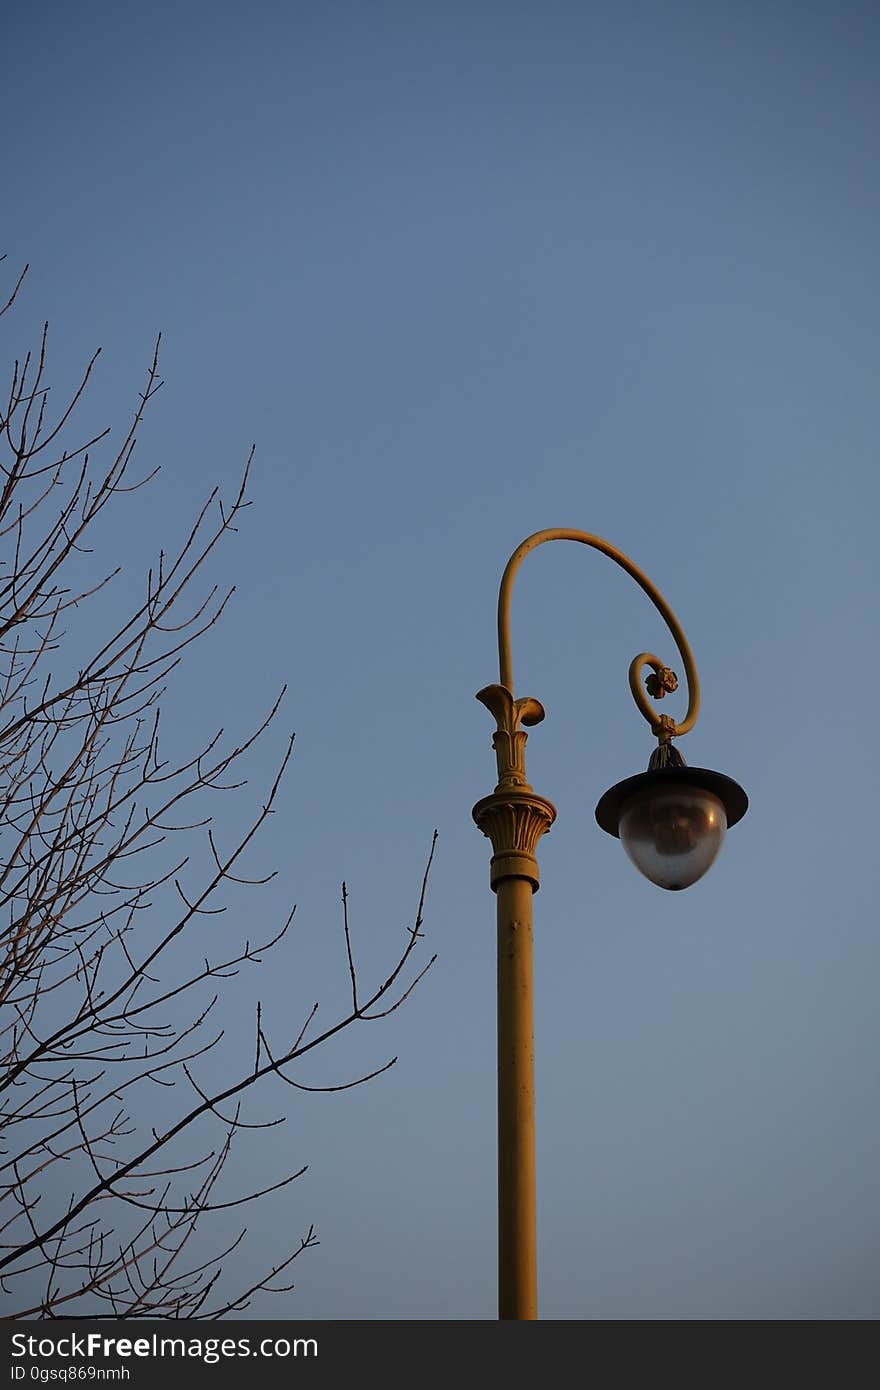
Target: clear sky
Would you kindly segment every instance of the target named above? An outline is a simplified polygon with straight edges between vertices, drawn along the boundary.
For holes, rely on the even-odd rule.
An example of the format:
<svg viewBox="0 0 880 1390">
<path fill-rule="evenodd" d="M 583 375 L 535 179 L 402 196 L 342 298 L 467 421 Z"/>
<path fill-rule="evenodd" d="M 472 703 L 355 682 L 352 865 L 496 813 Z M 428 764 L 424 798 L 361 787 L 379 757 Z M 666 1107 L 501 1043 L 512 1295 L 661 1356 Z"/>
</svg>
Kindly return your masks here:
<svg viewBox="0 0 880 1390">
<path fill-rule="evenodd" d="M 560 813 L 540 852 L 544 884 L 535 902 L 540 1284 L 545 1318 L 871 1317 L 880 1313 L 876 790 L 878 415 L 878 10 L 865 3 L 456 3 L 47 3 L 5 16 L 3 250 L 33 270 L 2 350 L 5 364 L 49 317 L 54 380 L 62 388 L 99 343 L 105 351 L 84 418 L 122 426 L 161 328 L 165 380 L 139 447 L 163 472 L 106 540 L 123 557 L 174 545 L 215 480 L 231 491 L 251 441 L 257 444 L 252 507 L 223 565 L 239 587 L 231 611 L 176 687 L 165 720 L 183 746 L 215 723 L 248 728 L 285 680 L 297 751 L 281 805 L 252 864 L 283 872 L 243 910 L 261 925 L 298 901 L 296 936 L 271 968 L 234 986 L 230 1031 L 250 1051 L 252 999 L 291 1027 L 318 997 L 329 1014 L 348 988 L 338 897 L 344 875 L 365 972 L 381 973 L 412 916 L 433 827 L 440 833 L 425 925 L 439 962 L 405 1008 L 302 1069 L 304 1082 L 340 1081 L 400 1054 L 392 1072 L 348 1096 L 265 1094 L 252 1116 L 288 1111 L 288 1123 L 242 1144 L 230 1186 L 309 1162 L 309 1173 L 254 1212 L 236 1275 L 270 1262 L 314 1222 L 322 1245 L 298 1261 L 296 1293 L 254 1307 L 263 1317 L 487 1319 L 495 1312 L 494 902 L 488 888 L 489 849 L 469 810 L 494 784 L 490 718 L 473 694 L 498 676 L 493 619 L 499 576 L 512 548 L 541 526 L 576 526 L 605 535 L 647 570 L 683 621 L 701 672 L 705 711 L 682 752 L 743 782 L 752 804 L 709 876 L 685 894 L 664 894 L 640 878 L 592 817 L 600 793 L 646 764 L 652 741 L 627 692 L 627 663 L 641 649 L 676 654 L 645 595 L 600 554 L 550 545 L 525 561 L 514 598 L 513 639 L 518 693 L 541 698 L 549 718 L 529 736 L 529 777 Z M 281 732 L 254 760 L 254 796 L 271 775 Z"/>
</svg>

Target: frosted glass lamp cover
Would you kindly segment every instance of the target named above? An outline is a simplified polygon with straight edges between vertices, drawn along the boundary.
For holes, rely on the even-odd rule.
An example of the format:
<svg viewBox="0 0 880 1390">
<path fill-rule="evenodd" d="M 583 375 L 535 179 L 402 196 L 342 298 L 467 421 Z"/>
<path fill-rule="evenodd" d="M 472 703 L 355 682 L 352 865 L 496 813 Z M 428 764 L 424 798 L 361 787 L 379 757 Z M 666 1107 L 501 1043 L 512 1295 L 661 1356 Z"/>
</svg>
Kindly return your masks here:
<svg viewBox="0 0 880 1390">
<path fill-rule="evenodd" d="M 724 774 L 682 766 L 649 771 L 621 782 L 604 794 L 596 810 L 597 823 L 609 833 L 619 837 L 629 858 L 642 874 L 662 888 L 674 891 L 690 886 L 704 875 L 717 857 L 728 828 L 744 816 L 749 802 L 743 789 Z"/>
<path fill-rule="evenodd" d="M 619 837 L 629 858 L 640 872 L 660 887 L 671 890 L 685 889 L 702 877 L 717 857 L 727 828 L 726 814 L 722 803 L 713 793 L 691 786 L 665 789 L 661 786 L 636 792 L 623 807 L 619 823 Z"/>
</svg>

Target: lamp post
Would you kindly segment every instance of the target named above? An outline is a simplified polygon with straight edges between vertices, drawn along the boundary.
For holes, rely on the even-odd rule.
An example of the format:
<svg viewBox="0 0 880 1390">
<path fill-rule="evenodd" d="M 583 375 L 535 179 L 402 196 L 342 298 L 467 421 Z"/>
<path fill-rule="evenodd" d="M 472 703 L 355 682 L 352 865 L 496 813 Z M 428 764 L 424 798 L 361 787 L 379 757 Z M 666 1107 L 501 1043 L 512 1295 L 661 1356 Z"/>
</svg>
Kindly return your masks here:
<svg viewBox="0 0 880 1390">
<path fill-rule="evenodd" d="M 659 590 L 625 554 L 602 538 L 576 529 L 556 528 L 534 533 L 515 550 L 503 573 L 498 600 L 499 683 L 485 687 L 477 696 L 497 720 L 493 740 L 499 778 L 494 792 L 474 806 L 473 819 L 493 845 L 489 881 L 497 899 L 498 961 L 498 1244 L 499 1318 L 526 1320 L 537 1318 L 532 899 L 539 886 L 536 844 L 555 822 L 555 807 L 528 784 L 525 767 L 526 728 L 542 721 L 546 714 L 538 699 L 515 698 L 510 643 L 510 600 L 515 575 L 526 554 L 552 539 L 574 541 L 598 549 L 627 571 L 646 593 L 666 621 L 681 655 L 688 685 L 688 709 L 680 724 L 655 710 L 640 683 L 645 667 L 652 669 L 645 682 L 648 695 L 658 700 L 677 688 L 677 675 L 651 653 L 641 652 L 629 666 L 629 684 L 636 704 L 658 741 L 646 772 L 627 778 L 604 794 L 595 810 L 599 826 L 620 839 L 636 867 L 660 887 L 684 889 L 703 875 L 717 856 L 726 830 L 744 816 L 749 802 L 741 786 L 721 773 L 688 767 L 672 740 L 693 728 L 699 713 L 700 688 L 693 656 L 681 626 Z"/>
</svg>

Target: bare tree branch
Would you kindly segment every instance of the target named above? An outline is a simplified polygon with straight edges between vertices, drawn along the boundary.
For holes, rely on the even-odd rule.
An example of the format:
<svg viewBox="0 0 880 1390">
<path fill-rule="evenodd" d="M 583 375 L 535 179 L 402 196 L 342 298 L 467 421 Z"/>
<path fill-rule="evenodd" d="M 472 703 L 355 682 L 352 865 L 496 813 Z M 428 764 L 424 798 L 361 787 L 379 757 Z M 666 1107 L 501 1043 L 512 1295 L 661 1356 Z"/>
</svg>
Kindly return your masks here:
<svg viewBox="0 0 880 1390">
<path fill-rule="evenodd" d="M 100 356 L 93 354 L 69 399 L 56 404 L 48 375 L 48 324 L 35 347 L 13 363 L 9 391 L 0 397 L 0 1004 L 0 1285 L 11 1317 L 218 1318 L 244 1310 L 258 1293 L 288 1293 L 283 1277 L 296 1257 L 317 1243 L 313 1228 L 259 1280 L 229 1293 L 223 1270 L 245 1234 L 223 1235 L 222 1215 L 287 1187 L 306 1171 L 304 1163 L 243 1189 L 235 1185 L 230 1153 L 239 1135 L 281 1124 L 285 1116 L 245 1118 L 242 1104 L 277 1078 L 282 1094 L 345 1091 L 375 1079 L 397 1059 L 350 1079 L 320 1085 L 302 1067 L 330 1039 L 397 1010 L 433 963 L 409 967 L 419 940 L 435 832 L 414 919 L 384 980 L 366 998 L 357 977 L 346 884 L 342 913 L 351 1002 L 309 1037 L 319 1006 L 315 1002 L 295 1038 L 288 1019 L 272 1021 L 258 1002 L 252 1052 L 237 1063 L 224 1057 L 222 1085 L 215 1078 L 225 1029 L 215 1021 L 239 971 L 259 967 L 288 934 L 293 913 L 231 943 L 229 929 L 196 963 L 187 945 L 202 922 L 230 916 L 241 892 L 258 893 L 276 874 L 252 871 L 249 858 L 276 804 L 295 744 L 289 735 L 258 810 L 233 830 L 229 814 L 218 832 L 213 806 L 246 786 L 248 755 L 276 726 L 284 690 L 252 732 L 230 742 L 221 729 L 176 763 L 162 755 L 160 703 L 178 663 L 218 624 L 235 588 L 211 581 L 209 570 L 246 511 L 253 447 L 229 504 L 213 489 L 175 550 L 159 552 L 136 597 L 113 625 L 97 627 L 122 569 L 95 562 L 103 541 L 98 521 L 109 507 L 123 516 L 129 494 L 149 484 L 157 469 L 135 471 L 133 459 L 146 410 L 160 388 L 158 340 L 130 422 L 117 446 L 109 445 L 109 429 L 67 442 Z M 204 1256 L 203 1224 L 221 1221 L 215 1255 Z M 102 594 L 98 620 L 84 628 L 82 614 Z M 0 313 L 14 306 L 25 266 Z"/>
</svg>

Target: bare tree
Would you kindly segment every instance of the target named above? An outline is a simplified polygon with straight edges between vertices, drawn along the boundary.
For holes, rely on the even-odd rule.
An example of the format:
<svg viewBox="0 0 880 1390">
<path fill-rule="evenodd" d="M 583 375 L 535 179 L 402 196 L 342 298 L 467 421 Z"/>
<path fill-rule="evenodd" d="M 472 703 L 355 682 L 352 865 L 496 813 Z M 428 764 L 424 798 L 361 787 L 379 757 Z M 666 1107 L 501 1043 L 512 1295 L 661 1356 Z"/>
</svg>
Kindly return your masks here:
<svg viewBox="0 0 880 1390">
<path fill-rule="evenodd" d="M 6 1317 L 214 1318 L 245 1309 L 257 1290 L 286 1291 L 292 1262 L 316 1241 L 312 1227 L 264 1276 L 229 1294 L 220 1276 L 243 1231 L 228 1237 L 208 1260 L 194 1234 L 206 1216 L 255 1200 L 294 1181 L 301 1168 L 258 1190 L 228 1194 L 219 1182 L 238 1130 L 282 1122 L 244 1120 L 241 1102 L 252 1088 L 273 1075 L 295 1089 L 343 1090 L 361 1084 L 393 1064 L 332 1087 L 309 1087 L 294 1075 L 292 1065 L 340 1033 L 396 1010 L 434 961 L 414 970 L 433 842 L 414 920 L 381 984 L 362 992 L 355 965 L 344 884 L 342 926 L 351 1002 L 319 1030 L 316 1003 L 295 1028 L 285 1019 L 272 1029 L 257 1004 L 251 1053 L 210 1086 L 202 1062 L 223 1036 L 216 1022 L 231 976 L 262 959 L 285 935 L 293 913 L 260 943 L 245 939 L 214 959 L 182 949 L 203 915 L 223 911 L 224 893 L 268 880 L 246 877 L 242 859 L 272 811 L 292 752 L 292 736 L 262 806 L 229 844 L 203 808 L 204 798 L 242 787 L 241 761 L 277 716 L 280 695 L 258 728 L 229 748 L 219 733 L 183 760 L 167 760 L 160 749 L 159 701 L 170 673 L 196 641 L 217 623 L 231 594 L 198 582 L 245 509 L 250 457 L 231 506 L 212 491 L 176 554 L 160 553 L 138 600 L 89 650 L 80 647 L 81 612 L 118 574 L 91 574 L 90 548 L 102 512 L 151 480 L 132 478 L 136 440 L 146 409 L 159 388 L 158 345 L 131 422 L 119 447 L 110 447 L 106 430 L 71 448 L 64 443 L 99 354 L 61 410 L 51 410 L 44 326 L 38 349 L 15 362 L 0 414 L 0 756 L 0 1278 Z M 193 835 L 207 838 L 199 879 L 189 845 Z M 16 300 L 24 271 L 3 311 Z"/>
</svg>

